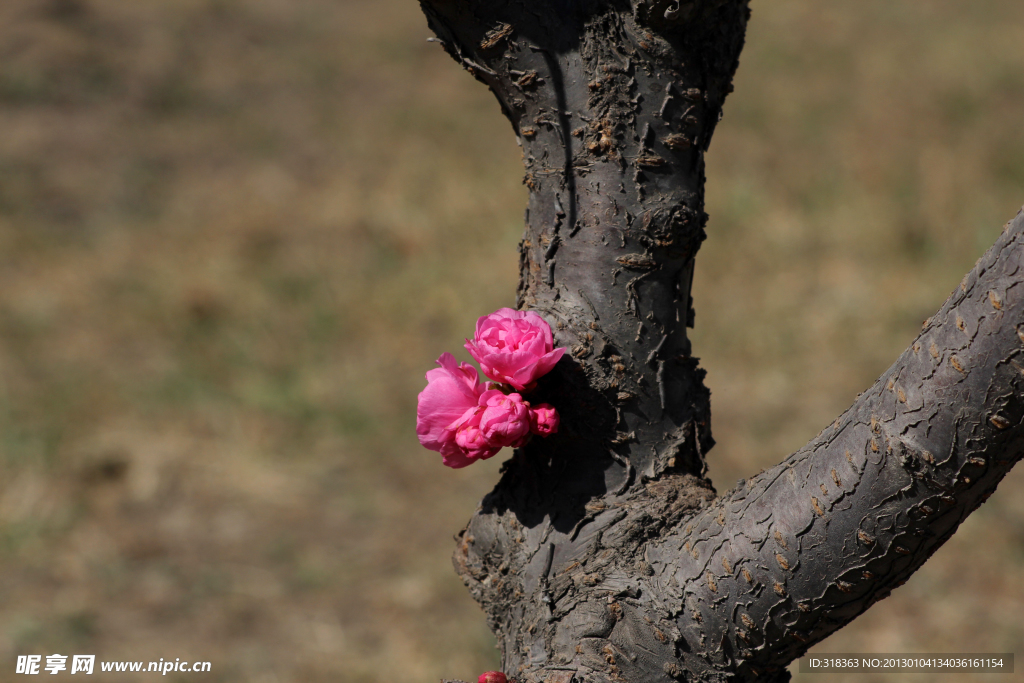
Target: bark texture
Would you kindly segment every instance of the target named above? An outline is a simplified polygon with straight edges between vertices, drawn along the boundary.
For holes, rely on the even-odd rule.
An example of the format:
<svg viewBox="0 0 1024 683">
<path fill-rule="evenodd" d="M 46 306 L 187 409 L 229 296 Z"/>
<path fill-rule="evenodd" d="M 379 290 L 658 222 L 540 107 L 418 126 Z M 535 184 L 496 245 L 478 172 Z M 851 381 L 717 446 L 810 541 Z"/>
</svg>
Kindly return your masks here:
<svg viewBox="0 0 1024 683">
<path fill-rule="evenodd" d="M 789 459 L 719 498 L 705 477 L 704 455 L 712 445 L 708 394 L 685 332 L 693 317 L 690 294 L 694 256 L 704 236 L 704 156 L 735 72 L 749 13 L 746 0 L 597 0 L 505 1 L 420 0 L 429 23 L 448 53 L 493 91 L 520 141 L 530 197 L 520 255 L 519 306 L 537 311 L 553 324 L 557 343 L 572 350 L 529 398 L 555 404 L 563 416 L 561 433 L 518 449 L 462 534 L 454 558 L 457 570 L 485 611 L 502 649 L 504 671 L 522 681 L 786 680 L 785 666 L 812 645 L 854 618 L 908 577 L 987 496 L 1021 454 L 1024 323 L 1024 218 L 1018 217 L 894 366 L 837 421 Z"/>
</svg>

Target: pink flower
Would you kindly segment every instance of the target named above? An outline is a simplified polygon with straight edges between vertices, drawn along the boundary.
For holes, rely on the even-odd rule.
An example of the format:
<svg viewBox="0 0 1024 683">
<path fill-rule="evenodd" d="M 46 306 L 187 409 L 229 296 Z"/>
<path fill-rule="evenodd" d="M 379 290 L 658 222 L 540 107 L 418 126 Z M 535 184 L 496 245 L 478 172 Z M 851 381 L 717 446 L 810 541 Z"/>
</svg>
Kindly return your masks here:
<svg viewBox="0 0 1024 683">
<path fill-rule="evenodd" d="M 451 354 L 445 353 L 437 359 L 438 367 L 426 373 L 427 385 L 419 395 L 417 407 L 417 433 L 420 443 L 428 449 L 441 452 L 444 465 L 457 469 L 491 457 L 504 447 L 522 447 L 534 433 L 545 437 L 558 431 L 559 419 L 557 411 L 546 403 L 533 408 L 519 393 L 507 393 L 495 388 L 487 389 L 475 368 L 465 363 L 459 364 Z M 513 385 L 521 383 L 527 386 L 550 369 L 562 355 L 564 349 L 552 350 L 551 329 L 535 314 L 503 309 L 478 321 L 477 339 L 487 339 L 487 319 L 496 320 L 490 329 L 497 340 L 520 339 L 519 349 L 503 354 L 513 362 L 524 359 L 529 362 L 514 373 L 515 379 L 489 371 L 490 375 L 501 377 Z M 483 366 L 485 361 L 474 353 Z"/>
<path fill-rule="evenodd" d="M 537 379 L 550 371 L 562 356 L 565 348 L 553 348 L 553 337 L 550 326 L 537 313 L 517 311 L 509 308 L 502 308 L 494 313 L 478 319 L 474 341 L 466 340 L 465 348 L 480 365 L 486 375 L 496 381 L 506 383 L 519 390 L 530 388 Z"/>
<path fill-rule="evenodd" d="M 548 404 L 541 404 L 530 410 L 529 416 L 530 424 L 530 431 L 541 436 L 546 437 L 552 434 L 557 433 L 560 422 L 560 418 L 556 409 L 552 406 Z"/>
<path fill-rule="evenodd" d="M 478 683 L 507 683 L 507 677 L 502 672 L 494 671 L 489 671 L 482 674 L 478 677 Z"/>
<path fill-rule="evenodd" d="M 480 416 L 480 427 L 485 438 L 493 445 L 518 447 L 523 445 L 530 432 L 530 404 L 522 399 L 521 395 L 517 393 L 506 395 L 498 390 L 489 390 L 480 396 L 480 405 L 485 407 Z"/>
<path fill-rule="evenodd" d="M 464 467 L 479 459 L 485 459 L 494 455 L 501 447 L 491 445 L 487 439 L 477 438 L 474 429 L 479 430 L 479 401 L 485 390 L 476 369 L 466 363 L 458 364 L 451 354 L 443 353 L 437 361 L 440 367 L 426 372 L 427 386 L 419 395 L 417 409 L 417 434 L 420 442 L 424 447 L 442 453 L 444 464 L 454 468 Z M 460 437 L 458 430 L 461 426 L 464 430 Z"/>
</svg>

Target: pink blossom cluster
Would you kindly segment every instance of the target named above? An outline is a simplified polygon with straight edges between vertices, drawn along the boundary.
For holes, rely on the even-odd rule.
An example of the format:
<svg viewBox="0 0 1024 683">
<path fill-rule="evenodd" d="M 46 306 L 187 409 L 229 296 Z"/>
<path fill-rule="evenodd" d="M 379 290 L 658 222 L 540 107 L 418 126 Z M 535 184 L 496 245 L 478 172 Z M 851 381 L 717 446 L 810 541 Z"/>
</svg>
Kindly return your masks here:
<svg viewBox="0 0 1024 683">
<path fill-rule="evenodd" d="M 426 372 L 427 386 L 419 395 L 417 410 L 417 432 L 420 443 L 427 448 L 441 453 L 445 465 L 458 469 L 479 460 L 490 458 L 504 446 L 521 447 L 533 435 L 546 436 L 558 432 L 559 412 L 549 404 L 532 405 L 521 395 L 535 388 L 537 379 L 549 372 L 563 355 L 565 348 L 554 348 L 551 328 L 538 314 L 503 308 L 478 320 L 474 340 L 466 340 L 465 347 L 493 382 L 486 385 L 481 382 L 478 371 L 468 363 L 459 364 L 451 354 L 445 352 L 436 360 L 440 367 Z"/>
</svg>

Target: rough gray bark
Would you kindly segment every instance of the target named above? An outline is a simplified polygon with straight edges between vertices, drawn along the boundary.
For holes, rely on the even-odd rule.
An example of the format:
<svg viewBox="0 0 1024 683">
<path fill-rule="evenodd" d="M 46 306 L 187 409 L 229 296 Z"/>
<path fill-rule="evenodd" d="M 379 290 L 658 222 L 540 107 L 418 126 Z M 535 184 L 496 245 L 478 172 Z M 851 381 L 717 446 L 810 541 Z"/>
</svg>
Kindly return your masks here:
<svg viewBox="0 0 1024 683">
<path fill-rule="evenodd" d="M 485 611 L 502 649 L 504 671 L 524 681 L 786 680 L 788 663 L 904 582 L 985 498 L 1022 453 L 1024 318 L 1024 217 L 1018 216 L 894 366 L 840 418 L 799 452 L 719 498 L 705 477 L 704 453 L 711 447 L 709 397 L 685 332 L 693 317 L 690 295 L 694 256 L 704 236 L 703 159 L 738 62 L 748 15 L 747 0 L 552 0 L 548 2 L 420 0 L 430 25 L 450 55 L 493 90 L 521 143 L 530 197 L 521 255 L 520 306 L 538 311 L 554 325 L 557 343 L 572 350 L 529 398 L 555 404 L 562 414 L 562 432 L 517 451 L 461 536 L 454 558 L 457 570 Z"/>
</svg>

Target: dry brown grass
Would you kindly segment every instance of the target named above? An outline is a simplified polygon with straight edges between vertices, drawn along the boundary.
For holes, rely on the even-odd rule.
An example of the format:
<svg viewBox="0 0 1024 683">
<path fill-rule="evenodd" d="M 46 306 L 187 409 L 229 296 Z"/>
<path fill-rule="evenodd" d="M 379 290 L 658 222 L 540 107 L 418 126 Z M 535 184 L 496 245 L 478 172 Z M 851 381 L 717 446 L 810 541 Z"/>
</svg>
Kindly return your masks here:
<svg viewBox="0 0 1024 683">
<path fill-rule="evenodd" d="M 15 654 L 95 653 L 102 659 L 200 658 L 214 663 L 210 681 L 422 681 L 471 676 L 498 664 L 481 616 L 449 568 L 451 538 L 495 479 L 500 459 L 450 472 L 417 444 L 412 429 L 415 397 L 434 358 L 458 347 L 479 314 L 512 302 L 524 193 L 515 142 L 490 95 L 431 44 L 415 2 L 339 0 L 5 0 L 0 9 L 0 519 L 0 681 L 12 678 Z M 755 9 L 747 50 L 709 159 L 709 239 L 698 260 L 696 349 L 709 371 L 718 444 L 710 459 L 720 489 L 802 444 L 885 369 L 1024 200 L 1024 56 L 1019 0 L 892 2 L 780 0 Z M 1017 472 L 914 579 L 818 651 L 1024 651 L 1024 473 Z"/>
</svg>

